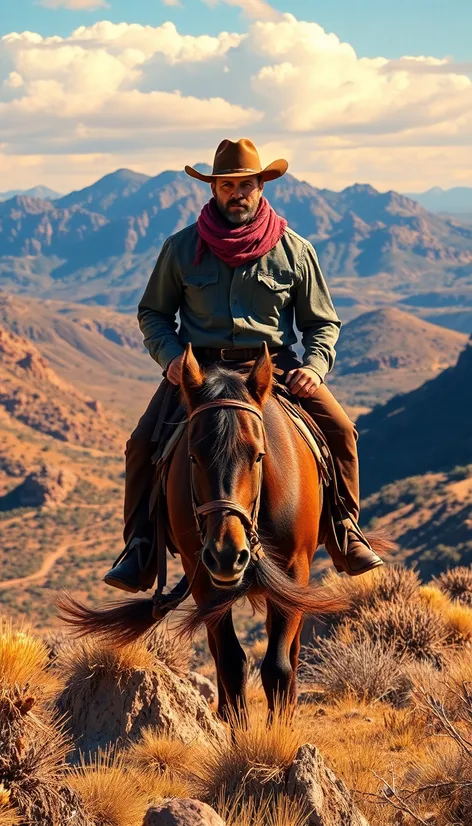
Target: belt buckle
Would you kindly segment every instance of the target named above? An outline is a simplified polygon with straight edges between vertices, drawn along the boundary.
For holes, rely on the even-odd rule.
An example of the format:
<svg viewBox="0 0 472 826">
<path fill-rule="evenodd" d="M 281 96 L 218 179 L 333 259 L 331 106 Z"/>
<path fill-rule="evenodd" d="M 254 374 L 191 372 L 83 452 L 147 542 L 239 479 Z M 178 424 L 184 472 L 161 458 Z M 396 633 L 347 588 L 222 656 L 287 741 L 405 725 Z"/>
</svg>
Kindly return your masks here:
<svg viewBox="0 0 472 826">
<path fill-rule="evenodd" d="M 231 360 L 231 358 L 226 358 L 225 353 L 226 353 L 232 350 L 234 348 L 222 348 L 220 351 L 220 359 L 223 361 L 227 360 Z"/>
</svg>

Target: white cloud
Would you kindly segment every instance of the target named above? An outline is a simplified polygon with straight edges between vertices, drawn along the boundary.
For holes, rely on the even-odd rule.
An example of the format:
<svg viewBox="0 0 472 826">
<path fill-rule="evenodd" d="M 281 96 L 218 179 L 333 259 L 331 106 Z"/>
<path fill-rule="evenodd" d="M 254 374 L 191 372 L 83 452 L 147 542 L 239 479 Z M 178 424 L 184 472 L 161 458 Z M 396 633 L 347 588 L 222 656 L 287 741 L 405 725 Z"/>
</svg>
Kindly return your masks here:
<svg viewBox="0 0 472 826">
<path fill-rule="evenodd" d="M 109 8 L 109 4 L 104 0 L 39 0 L 39 4 L 45 7 L 55 9 L 60 8 L 64 8 L 72 10 L 94 10 L 98 8 Z"/>
<path fill-rule="evenodd" d="M 423 177 L 427 185 L 472 179 L 472 171 L 464 159 L 472 141 L 472 84 L 469 64 L 459 64 L 432 56 L 407 56 L 395 61 L 381 57 L 359 58 L 352 46 L 313 22 L 299 21 L 291 14 L 279 14 L 261 0 L 224 0 L 258 16 L 242 33 L 192 36 L 181 34 L 171 21 L 157 27 L 104 21 L 77 28 L 69 37 L 43 37 L 34 32 L 12 33 L 0 39 L 0 139 L 4 156 L 45 158 L 49 155 L 74 157 L 76 170 L 95 169 L 96 158 L 106 158 L 109 166 L 148 164 L 146 171 L 153 171 L 162 159 L 180 159 L 179 164 L 212 159 L 215 146 L 223 136 L 249 136 L 260 145 L 264 163 L 281 156 L 290 158 L 292 171 L 328 186 L 341 186 L 357 177 L 383 186 L 390 173 L 394 181 L 400 169 L 403 179 Z M 5 163 L 7 175 L 28 167 L 16 161 Z M 428 178 L 428 163 L 435 161 Z"/>
<path fill-rule="evenodd" d="M 265 0 L 221 0 L 227 5 L 240 8 L 248 18 L 255 20 L 268 21 L 279 20 L 282 14 L 276 10 Z M 219 0 L 203 0 L 212 7 L 218 4 Z"/>
<path fill-rule="evenodd" d="M 165 6 L 172 7 L 181 7 L 182 5 L 180 1 L 181 0 L 162 0 L 162 1 Z"/>
</svg>

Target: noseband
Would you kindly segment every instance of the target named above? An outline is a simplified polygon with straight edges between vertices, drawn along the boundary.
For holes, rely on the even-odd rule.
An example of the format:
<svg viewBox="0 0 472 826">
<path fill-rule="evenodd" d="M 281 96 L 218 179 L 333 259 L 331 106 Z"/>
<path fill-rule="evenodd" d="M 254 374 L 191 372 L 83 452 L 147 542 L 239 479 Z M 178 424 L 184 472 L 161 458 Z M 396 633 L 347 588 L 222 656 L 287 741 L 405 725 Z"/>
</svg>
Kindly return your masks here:
<svg viewBox="0 0 472 826">
<path fill-rule="evenodd" d="M 193 474 L 191 466 L 191 489 L 193 510 L 199 534 L 203 543 L 205 539 L 204 522 L 204 517 L 215 512 L 229 511 L 237 514 L 245 526 L 247 531 L 250 546 L 251 560 L 256 561 L 262 558 L 264 554 L 258 535 L 257 526 L 262 486 L 262 463 L 261 461 L 257 493 L 251 513 L 238 503 L 229 499 L 216 500 L 199 505 L 196 496 Z M 262 412 L 252 404 L 232 399 L 218 399 L 201 405 L 194 409 L 189 418 L 189 423 L 199 414 L 209 409 L 216 408 L 220 409 L 233 408 L 244 410 L 256 415 L 263 422 Z"/>
</svg>

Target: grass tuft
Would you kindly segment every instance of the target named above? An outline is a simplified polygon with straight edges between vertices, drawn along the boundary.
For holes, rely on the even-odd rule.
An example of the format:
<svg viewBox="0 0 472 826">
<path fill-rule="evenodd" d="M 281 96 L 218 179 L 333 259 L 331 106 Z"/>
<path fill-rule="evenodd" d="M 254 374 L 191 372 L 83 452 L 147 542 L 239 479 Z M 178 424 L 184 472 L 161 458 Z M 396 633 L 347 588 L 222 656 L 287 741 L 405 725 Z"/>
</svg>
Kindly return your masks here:
<svg viewBox="0 0 472 826">
<path fill-rule="evenodd" d="M 201 747 L 194 744 L 186 744 L 167 734 L 148 728 L 143 730 L 140 741 L 130 746 L 127 752 L 127 758 L 136 769 L 143 772 L 147 771 L 162 775 L 166 774 L 173 778 L 184 777 L 192 774 L 201 757 Z"/>
<path fill-rule="evenodd" d="M 293 717 L 289 708 L 279 708 L 275 711 L 270 725 L 268 725 L 266 709 L 259 707 L 251 710 L 247 726 L 243 724 L 235 717 L 232 722 L 232 738 L 220 743 L 214 741 L 202 760 L 200 775 L 204 799 L 213 807 L 221 800 L 221 789 L 225 789 L 225 799 L 229 801 L 240 796 L 242 801 L 253 797 L 259 800 L 266 800 L 281 790 L 286 772 L 292 763 L 299 748 L 305 741 L 306 735 L 301 716 Z"/>
<path fill-rule="evenodd" d="M 307 807 L 300 803 L 294 801 L 282 793 L 270 795 L 268 799 L 262 802 L 257 798 L 245 798 L 243 794 L 237 795 L 235 799 L 229 800 L 226 790 L 222 790 L 216 806 L 216 810 L 227 826 L 308 826 Z"/>
<path fill-rule="evenodd" d="M 50 661 L 48 648 L 41 640 L 34 636 L 29 629 L 25 627 L 15 628 L 10 620 L 6 620 L 0 617 L 0 689 L 24 688 L 27 684 L 31 693 L 40 694 L 41 698 L 52 695 L 58 690 L 58 683 L 56 678 L 49 669 Z"/>
<path fill-rule="evenodd" d="M 106 750 L 98 753 L 92 762 L 88 764 L 83 757 L 80 766 L 70 771 L 67 782 L 82 798 L 87 815 L 96 826 L 135 826 L 143 821 L 146 810 L 150 802 L 150 791 L 144 782 L 145 778 L 125 768 L 123 754 L 115 755 L 112 751 Z"/>
<path fill-rule="evenodd" d="M 358 631 L 359 635 L 365 634 L 368 638 L 383 645 L 394 648 L 398 655 L 404 655 L 420 661 L 429 661 L 436 665 L 442 664 L 445 658 L 448 635 L 448 630 L 438 614 L 419 602 L 380 603 L 375 609 L 367 609 L 360 612 Z"/>
<path fill-rule="evenodd" d="M 452 600 L 458 600 L 461 604 L 472 607 L 472 566 L 457 566 L 443 573 L 438 577 L 433 580 L 440 590 L 448 595 Z"/>
</svg>

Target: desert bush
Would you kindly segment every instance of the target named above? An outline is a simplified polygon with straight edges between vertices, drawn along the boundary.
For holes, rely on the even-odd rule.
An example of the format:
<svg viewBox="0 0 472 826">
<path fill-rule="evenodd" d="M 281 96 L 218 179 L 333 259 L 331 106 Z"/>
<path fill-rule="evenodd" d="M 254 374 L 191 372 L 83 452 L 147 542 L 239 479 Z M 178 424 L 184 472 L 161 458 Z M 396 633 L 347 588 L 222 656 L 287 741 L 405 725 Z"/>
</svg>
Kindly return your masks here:
<svg viewBox="0 0 472 826">
<path fill-rule="evenodd" d="M 148 728 L 143 730 L 140 740 L 132 745 L 127 752 L 127 760 L 141 772 L 148 771 L 162 775 L 167 774 L 173 777 L 188 777 L 192 775 L 201 758 L 201 747 L 195 744 L 185 744 L 173 736 Z"/>
<path fill-rule="evenodd" d="M 70 771 L 67 781 L 73 789 L 78 792 L 83 801 L 88 816 L 96 826 L 135 826 L 143 821 L 146 810 L 150 802 L 150 793 L 139 780 L 137 774 L 126 770 L 123 760 L 123 755 L 117 755 L 110 751 L 100 751 L 91 763 L 87 763 L 83 757 L 80 766 Z"/>
<path fill-rule="evenodd" d="M 321 580 L 323 585 L 335 587 L 346 600 L 348 608 L 337 617 L 342 620 L 347 616 L 358 617 L 363 610 L 374 607 L 382 603 L 389 603 L 393 601 L 397 603 L 410 601 L 415 597 L 421 584 L 418 574 L 414 568 L 407 568 L 402 565 L 395 564 L 377 568 L 361 577 L 349 578 L 340 577 L 335 573 L 331 571 Z"/>
<path fill-rule="evenodd" d="M 28 687 L 30 693 L 37 700 L 39 695 L 42 699 L 53 697 L 58 688 L 58 681 L 49 669 L 49 652 L 45 643 L 33 635 L 31 631 L 25 626 L 15 627 L 11 621 L 0 618 L 0 690 Z"/>
<path fill-rule="evenodd" d="M 420 587 L 417 593 L 418 599 L 432 610 L 440 613 L 447 611 L 451 603 L 447 594 L 439 589 L 435 584 L 428 584 Z"/>
<path fill-rule="evenodd" d="M 10 805 L 11 799 L 10 791 L 0 782 L 0 826 L 17 826 L 20 822 L 19 816 Z"/>
<path fill-rule="evenodd" d="M 245 799 L 243 795 L 237 795 L 235 799 L 229 800 L 226 790 L 222 790 L 219 801 L 216 805 L 216 810 L 227 826 L 305 826 L 308 822 L 306 807 L 301 803 L 297 803 L 282 793 L 273 795 L 263 802 L 256 798 Z"/>
<path fill-rule="evenodd" d="M 236 715 L 232 721 L 232 736 L 224 741 L 211 743 L 203 758 L 199 771 L 202 798 L 214 807 L 222 803 L 221 790 L 224 789 L 224 798 L 229 804 L 239 797 L 241 805 L 252 798 L 261 801 L 265 801 L 278 794 L 282 787 L 286 771 L 292 763 L 299 748 L 306 739 L 305 727 L 299 715 L 293 718 L 289 708 L 277 708 L 268 727 L 265 707 L 256 707 L 250 712 L 248 722 L 241 722 Z"/>
<path fill-rule="evenodd" d="M 457 566 L 443 573 L 433 581 L 440 590 L 454 600 L 458 600 L 461 604 L 472 607 L 472 567 L 462 566 Z"/>
<path fill-rule="evenodd" d="M 398 654 L 410 657 L 414 659 L 429 661 L 439 666 L 444 660 L 448 636 L 447 628 L 439 615 L 423 604 L 416 602 L 400 602 L 398 603 L 380 603 L 375 609 L 364 609 L 359 616 L 357 630 L 360 636 L 365 635 L 373 641 L 394 649 Z"/>
<path fill-rule="evenodd" d="M 359 638 L 353 634 L 350 639 L 342 639 L 337 634 L 325 640 L 319 646 L 315 642 L 305 648 L 300 672 L 303 680 L 320 686 L 325 692 L 326 699 L 331 700 L 347 695 L 355 696 L 361 701 L 377 701 L 391 698 L 401 690 L 403 683 L 402 660 L 398 656 L 393 645 L 387 646 L 381 642 L 372 640 L 365 636 Z"/>
<path fill-rule="evenodd" d="M 191 656 L 193 652 L 189 642 L 182 638 L 177 641 L 172 635 L 167 628 L 159 628 L 146 637 L 145 645 L 157 661 L 163 662 L 169 669 L 179 676 L 186 676 L 189 672 Z"/>
</svg>

